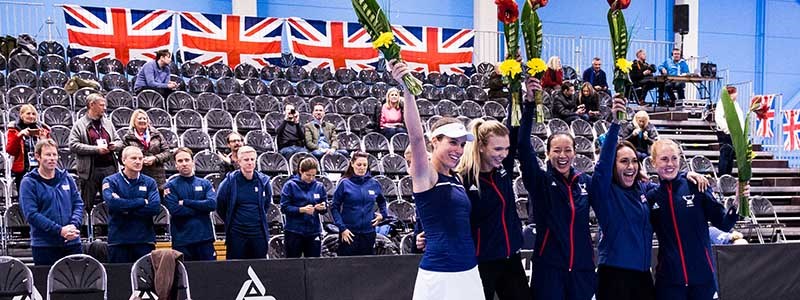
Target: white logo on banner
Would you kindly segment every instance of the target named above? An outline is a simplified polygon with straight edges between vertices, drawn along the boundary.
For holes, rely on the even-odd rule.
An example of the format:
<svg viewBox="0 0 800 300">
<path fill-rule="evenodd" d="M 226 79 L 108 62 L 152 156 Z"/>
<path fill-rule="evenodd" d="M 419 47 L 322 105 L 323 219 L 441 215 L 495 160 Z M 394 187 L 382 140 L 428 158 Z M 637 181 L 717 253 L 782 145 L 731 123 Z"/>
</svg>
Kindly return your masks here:
<svg viewBox="0 0 800 300">
<path fill-rule="evenodd" d="M 248 274 L 250 279 L 246 280 L 242 286 L 236 299 L 237 300 L 276 300 L 276 298 L 272 296 L 266 294 L 267 292 L 265 287 L 254 271 L 250 265 L 248 268 Z"/>
</svg>

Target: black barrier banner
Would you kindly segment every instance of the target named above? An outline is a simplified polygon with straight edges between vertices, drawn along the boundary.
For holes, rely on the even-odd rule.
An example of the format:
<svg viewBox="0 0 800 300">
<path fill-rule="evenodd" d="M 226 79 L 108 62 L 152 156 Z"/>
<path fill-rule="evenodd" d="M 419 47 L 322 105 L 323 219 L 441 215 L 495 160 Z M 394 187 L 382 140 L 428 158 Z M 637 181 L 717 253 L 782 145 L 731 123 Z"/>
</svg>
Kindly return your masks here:
<svg viewBox="0 0 800 300">
<path fill-rule="evenodd" d="M 734 300 L 745 299 L 752 300 L 763 299 L 767 300 L 790 299 L 800 299 L 800 244 L 794 243 L 785 243 L 783 244 L 759 244 L 714 246 L 717 262 L 718 278 L 720 291 L 719 295 L 721 300 Z"/>
</svg>

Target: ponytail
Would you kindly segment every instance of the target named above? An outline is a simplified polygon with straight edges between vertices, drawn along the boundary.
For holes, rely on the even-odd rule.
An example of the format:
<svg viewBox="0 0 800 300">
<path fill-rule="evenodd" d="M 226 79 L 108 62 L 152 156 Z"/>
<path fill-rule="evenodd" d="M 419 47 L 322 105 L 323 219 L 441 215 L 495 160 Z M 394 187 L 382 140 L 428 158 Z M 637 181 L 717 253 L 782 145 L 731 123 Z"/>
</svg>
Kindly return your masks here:
<svg viewBox="0 0 800 300">
<path fill-rule="evenodd" d="M 487 144 L 490 136 L 497 136 L 506 137 L 510 134 L 508 128 L 498 121 L 477 118 L 470 122 L 469 129 L 472 134 L 476 139 L 472 142 L 467 142 L 465 146 L 464 153 L 458 165 L 455 170 L 467 182 L 474 182 L 476 186 L 480 187 L 479 177 L 481 166 L 481 156 L 480 149 Z"/>
</svg>

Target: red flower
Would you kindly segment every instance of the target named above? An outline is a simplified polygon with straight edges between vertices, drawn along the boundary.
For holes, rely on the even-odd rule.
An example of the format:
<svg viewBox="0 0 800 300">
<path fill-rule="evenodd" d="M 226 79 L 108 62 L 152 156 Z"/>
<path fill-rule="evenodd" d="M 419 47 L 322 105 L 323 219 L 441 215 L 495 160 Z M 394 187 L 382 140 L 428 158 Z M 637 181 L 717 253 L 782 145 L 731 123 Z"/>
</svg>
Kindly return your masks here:
<svg viewBox="0 0 800 300">
<path fill-rule="evenodd" d="M 754 111 L 759 119 L 766 119 L 766 115 L 769 110 L 769 107 L 766 101 L 758 100 L 759 101 L 758 103 L 759 107 L 755 110 Z"/>
<path fill-rule="evenodd" d="M 632 0 L 607 0 L 612 9 L 618 9 L 620 10 L 625 9 L 630 5 L 631 1 Z M 615 5 L 616 2 L 616 7 Z"/>
<path fill-rule="evenodd" d="M 545 7 L 549 1 L 550 0 L 529 0 L 531 4 L 532 7 L 536 7 L 537 3 L 539 6 L 540 7 Z"/>
<path fill-rule="evenodd" d="M 494 0 L 498 8 L 498 20 L 505 24 L 509 24 L 517 21 L 518 17 L 518 6 L 514 0 Z"/>
</svg>

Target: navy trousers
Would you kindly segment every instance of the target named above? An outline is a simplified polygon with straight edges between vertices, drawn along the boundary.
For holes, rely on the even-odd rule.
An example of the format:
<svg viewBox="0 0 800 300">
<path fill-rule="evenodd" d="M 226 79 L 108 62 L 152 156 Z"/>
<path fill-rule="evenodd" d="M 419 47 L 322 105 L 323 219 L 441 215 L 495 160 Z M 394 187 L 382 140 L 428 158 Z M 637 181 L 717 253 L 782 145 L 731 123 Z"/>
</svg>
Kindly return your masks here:
<svg viewBox="0 0 800 300">
<path fill-rule="evenodd" d="M 110 245 L 108 246 L 109 252 L 109 263 L 133 263 L 140 258 L 152 252 L 155 248 L 155 244 L 146 243 L 141 244 L 128 244 Z"/>
<path fill-rule="evenodd" d="M 179 246 L 173 244 L 173 249 L 182 253 L 185 261 L 211 261 L 216 260 L 216 254 L 214 248 L 214 240 L 200 242 Z"/>
<path fill-rule="evenodd" d="M 265 235 L 257 236 L 246 236 L 232 231 L 226 238 L 227 253 L 226 256 L 227 259 L 264 259 L 267 257 L 268 249 L 268 241 Z"/>
<path fill-rule="evenodd" d="M 713 283 L 705 285 L 660 285 L 656 282 L 656 300 L 712 300 L 717 288 Z"/>
<path fill-rule="evenodd" d="M 284 234 L 284 240 L 287 258 L 314 257 L 320 257 L 321 249 L 321 240 L 319 234 L 311 235 L 307 236 L 287 231 Z"/>
<path fill-rule="evenodd" d="M 569 271 L 565 269 L 552 267 L 539 263 L 533 267 L 533 273 L 532 284 L 530 288 L 535 300 L 591 300 L 595 292 L 597 285 L 596 273 L 593 271 Z"/>
<path fill-rule="evenodd" d="M 337 253 L 338 256 L 351 256 L 370 255 L 374 255 L 375 251 L 374 247 L 376 238 L 376 232 L 373 231 L 369 233 L 353 233 L 353 241 L 349 244 L 342 241 L 340 237 Z"/>
<path fill-rule="evenodd" d="M 35 265 L 52 265 L 58 260 L 66 256 L 74 254 L 78 254 L 82 253 L 82 247 L 80 243 L 72 244 L 59 247 L 32 247 L 32 257 Z"/>
</svg>

